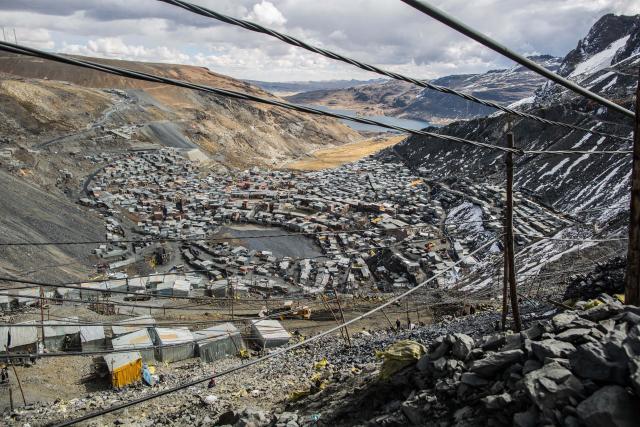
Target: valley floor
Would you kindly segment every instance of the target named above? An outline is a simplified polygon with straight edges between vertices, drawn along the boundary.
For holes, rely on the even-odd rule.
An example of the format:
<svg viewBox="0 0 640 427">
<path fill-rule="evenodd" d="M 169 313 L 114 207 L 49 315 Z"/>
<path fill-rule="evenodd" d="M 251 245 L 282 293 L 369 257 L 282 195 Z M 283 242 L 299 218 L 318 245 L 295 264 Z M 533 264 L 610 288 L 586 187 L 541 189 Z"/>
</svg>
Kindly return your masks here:
<svg viewBox="0 0 640 427">
<path fill-rule="evenodd" d="M 396 145 L 405 139 L 406 134 L 381 137 L 376 137 L 357 142 L 329 148 L 321 149 L 310 154 L 308 158 L 286 164 L 283 168 L 295 170 L 317 170 L 328 169 L 340 166 L 344 164 L 356 161 L 389 147 Z"/>
</svg>

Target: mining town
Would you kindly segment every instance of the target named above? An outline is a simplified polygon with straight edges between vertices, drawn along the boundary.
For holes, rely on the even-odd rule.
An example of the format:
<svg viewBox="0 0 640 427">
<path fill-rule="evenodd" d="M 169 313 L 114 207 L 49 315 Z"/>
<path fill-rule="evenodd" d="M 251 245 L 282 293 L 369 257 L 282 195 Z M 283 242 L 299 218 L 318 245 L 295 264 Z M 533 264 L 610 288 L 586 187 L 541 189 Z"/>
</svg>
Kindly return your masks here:
<svg viewBox="0 0 640 427">
<path fill-rule="evenodd" d="M 598 2 L 490 1 L 483 5 L 418 0 L 341 2 L 243 0 L 238 2 L 151 0 L 134 1 L 0 2 L 0 398 L 0 426 L 199 426 L 268 427 L 399 426 L 636 427 L 640 419 L 640 60 L 640 8 L 632 2 L 604 0 Z"/>
</svg>

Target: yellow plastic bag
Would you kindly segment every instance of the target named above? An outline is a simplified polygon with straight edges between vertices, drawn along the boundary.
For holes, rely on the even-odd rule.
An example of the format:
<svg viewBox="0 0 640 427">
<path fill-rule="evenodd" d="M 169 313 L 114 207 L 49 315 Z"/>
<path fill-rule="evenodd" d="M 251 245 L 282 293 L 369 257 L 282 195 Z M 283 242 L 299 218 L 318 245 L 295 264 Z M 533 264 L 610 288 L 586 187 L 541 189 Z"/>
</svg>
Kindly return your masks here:
<svg viewBox="0 0 640 427">
<path fill-rule="evenodd" d="M 324 358 L 314 364 L 314 369 L 317 371 L 325 368 L 328 363 L 328 359 Z"/>
<path fill-rule="evenodd" d="M 426 354 L 426 348 L 420 343 L 410 340 L 404 340 L 394 343 L 385 350 L 376 352 L 376 357 L 383 359 L 383 363 L 380 372 L 380 377 L 383 379 L 387 379 L 400 370 L 417 362 L 422 356 Z"/>
</svg>

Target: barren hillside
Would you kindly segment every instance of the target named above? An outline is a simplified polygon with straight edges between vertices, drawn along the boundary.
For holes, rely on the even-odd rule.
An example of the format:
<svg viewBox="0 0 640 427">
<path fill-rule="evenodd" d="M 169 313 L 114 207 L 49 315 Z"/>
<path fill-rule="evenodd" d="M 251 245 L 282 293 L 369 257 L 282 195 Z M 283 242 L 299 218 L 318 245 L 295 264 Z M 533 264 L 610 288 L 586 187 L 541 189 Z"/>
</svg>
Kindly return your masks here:
<svg viewBox="0 0 640 427">
<path fill-rule="evenodd" d="M 143 129 L 132 138 L 163 144 L 163 133 L 149 132 L 146 128 L 151 122 L 174 123 L 179 138 L 197 144 L 220 163 L 242 166 L 253 164 L 270 165 L 295 158 L 311 150 L 330 145 L 338 145 L 360 139 L 358 134 L 336 120 L 313 117 L 258 104 L 231 100 L 209 94 L 129 79 L 67 65 L 12 55 L 0 57 L 0 71 L 7 76 L 0 86 L 0 96 L 3 100 L 0 112 L 11 121 L 16 135 L 39 139 L 59 136 L 50 130 L 95 127 L 97 118 L 102 130 L 110 130 L 124 126 L 136 126 Z M 149 73 L 272 98 L 275 96 L 247 83 L 214 73 L 202 67 L 98 59 L 98 61 Z"/>
</svg>

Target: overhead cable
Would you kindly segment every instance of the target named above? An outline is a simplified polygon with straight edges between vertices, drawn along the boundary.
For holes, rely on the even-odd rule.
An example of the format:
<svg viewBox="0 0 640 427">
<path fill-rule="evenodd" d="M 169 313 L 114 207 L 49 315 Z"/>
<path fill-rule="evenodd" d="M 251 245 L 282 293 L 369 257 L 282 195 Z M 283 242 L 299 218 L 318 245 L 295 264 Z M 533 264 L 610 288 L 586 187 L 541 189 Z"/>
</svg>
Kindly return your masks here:
<svg viewBox="0 0 640 427">
<path fill-rule="evenodd" d="M 402 2 L 426 14 L 432 18 L 457 31 L 527 68 L 570 90 L 594 101 L 629 118 L 635 118 L 635 113 L 587 89 L 582 87 L 574 82 L 555 73 L 545 68 L 531 60 L 517 53 L 471 27 L 463 23 L 456 18 L 422 0 L 401 0 Z"/>
<path fill-rule="evenodd" d="M 173 393 L 231 373 L 236 372 L 269 359 L 285 354 L 298 348 L 304 347 L 318 340 L 323 337 L 338 331 L 343 328 L 359 321 L 399 301 L 415 292 L 456 267 L 464 261 L 460 260 L 449 267 L 436 273 L 431 277 L 396 297 L 370 310 L 365 313 L 321 333 L 308 338 L 303 341 L 272 352 L 262 357 L 252 360 L 246 361 L 243 365 L 239 365 L 223 371 L 214 374 L 188 381 L 182 384 L 154 393 L 149 394 L 135 399 L 131 399 L 119 404 L 83 415 L 79 417 L 71 419 L 66 419 L 55 425 L 58 427 L 68 426 L 119 410 L 139 404 L 152 399 Z M 472 256 L 494 243 L 498 239 L 492 239 L 468 255 Z"/>
<path fill-rule="evenodd" d="M 578 131 L 620 140 L 629 141 L 629 138 L 602 132 L 566 123 L 554 121 L 538 116 L 516 110 L 488 100 L 484 100 L 472 95 L 446 87 L 433 84 L 427 81 L 414 78 L 390 71 L 344 56 L 332 51 L 311 45 L 299 39 L 268 28 L 253 22 L 228 16 L 195 4 L 179 0 L 158 0 L 187 10 L 200 15 L 211 18 L 252 31 L 268 35 L 276 38 L 286 43 L 321 55 L 332 59 L 347 63 L 361 69 L 389 77 L 393 79 L 406 82 L 425 88 L 452 95 L 520 117 L 531 119 L 547 125 L 557 126 Z"/>
<path fill-rule="evenodd" d="M 442 140 L 488 149 L 521 154 L 521 150 L 475 141 L 449 135 L 422 130 L 415 130 L 360 117 L 356 117 L 322 110 L 315 108 L 261 97 L 245 93 L 188 82 L 99 63 L 55 54 L 28 47 L 0 41 L 0 49 L 8 52 L 40 58 L 67 64 L 91 69 L 138 80 L 160 83 L 211 93 L 225 97 L 247 101 L 251 101 L 315 115 L 328 117 L 381 127 L 405 133 L 436 138 Z"/>
</svg>

